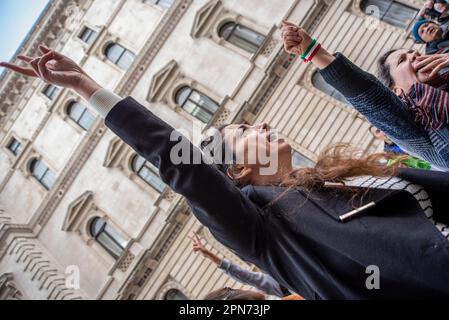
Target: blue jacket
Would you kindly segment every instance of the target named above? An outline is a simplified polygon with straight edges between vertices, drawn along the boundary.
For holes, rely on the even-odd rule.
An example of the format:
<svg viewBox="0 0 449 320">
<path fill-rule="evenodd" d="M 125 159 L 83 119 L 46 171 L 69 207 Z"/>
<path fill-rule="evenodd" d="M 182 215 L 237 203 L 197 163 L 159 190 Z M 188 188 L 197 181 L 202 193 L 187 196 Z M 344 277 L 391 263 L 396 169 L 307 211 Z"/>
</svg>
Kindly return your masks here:
<svg viewBox="0 0 449 320">
<path fill-rule="evenodd" d="M 224 175 L 214 167 L 203 162 L 199 164 L 173 164 L 170 157 L 172 148 L 182 142 L 181 150 L 189 150 L 194 159 L 201 158 L 201 151 L 190 143 L 186 138 L 173 141 L 170 137 L 174 129 L 131 98 L 126 98 L 115 105 L 106 118 L 107 126 L 146 159 L 159 168 L 161 178 L 175 191 L 186 198 L 198 220 L 210 230 L 217 240 L 235 252 L 245 260 L 254 264 L 269 274 L 284 287 L 309 299 L 423 298 L 444 297 L 449 298 L 449 242 L 425 216 L 422 209 L 412 195 L 405 191 L 372 190 L 362 199 L 354 200 L 361 206 L 374 200 L 378 205 L 357 218 L 343 224 L 338 217 L 353 209 L 351 195 L 330 190 L 307 193 L 300 190 L 291 190 L 271 206 L 265 206 L 285 192 L 284 187 L 246 187 L 241 191 Z M 440 213 L 447 216 L 447 201 L 449 186 L 449 174 L 438 172 L 430 173 L 411 170 L 408 178 L 423 183 L 433 200 L 435 217 Z M 366 285 L 368 267 L 373 265 L 379 268 L 380 290 L 369 290 Z"/>
<path fill-rule="evenodd" d="M 324 79 L 337 90 L 344 95 L 347 100 L 377 128 L 381 130 L 403 150 L 416 157 L 427 161 L 433 165 L 444 170 L 449 170 L 449 128 L 439 129 L 441 130 L 427 129 L 415 122 L 414 117 L 408 109 L 406 103 L 385 86 L 375 77 L 359 68 L 341 54 L 337 54 L 334 62 L 320 72 Z"/>
</svg>

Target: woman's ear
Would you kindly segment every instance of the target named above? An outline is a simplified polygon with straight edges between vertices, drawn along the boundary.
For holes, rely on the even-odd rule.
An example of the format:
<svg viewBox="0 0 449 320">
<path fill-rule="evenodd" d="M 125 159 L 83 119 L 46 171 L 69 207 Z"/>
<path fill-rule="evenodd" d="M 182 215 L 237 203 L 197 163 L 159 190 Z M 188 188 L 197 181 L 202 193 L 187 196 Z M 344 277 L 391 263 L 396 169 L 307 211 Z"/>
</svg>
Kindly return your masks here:
<svg viewBox="0 0 449 320">
<path fill-rule="evenodd" d="M 392 88 L 392 90 L 397 96 L 401 96 L 405 95 L 405 93 L 403 89 L 395 86 L 395 87 Z"/>
<path fill-rule="evenodd" d="M 227 174 L 231 179 L 236 180 L 240 182 L 247 181 L 249 181 L 252 174 L 252 169 L 248 167 L 241 165 L 237 165 L 235 166 L 230 166 L 227 170 Z"/>
</svg>

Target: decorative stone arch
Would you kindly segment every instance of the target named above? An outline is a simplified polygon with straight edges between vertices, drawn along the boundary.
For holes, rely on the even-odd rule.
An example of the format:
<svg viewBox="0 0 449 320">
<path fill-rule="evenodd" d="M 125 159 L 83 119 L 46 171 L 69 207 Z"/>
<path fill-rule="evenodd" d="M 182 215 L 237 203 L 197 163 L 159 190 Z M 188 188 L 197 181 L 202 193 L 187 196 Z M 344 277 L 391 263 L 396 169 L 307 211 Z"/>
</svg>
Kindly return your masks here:
<svg viewBox="0 0 449 320">
<path fill-rule="evenodd" d="M 173 289 L 178 290 L 183 293 L 186 297 L 190 298 L 194 295 L 190 292 L 179 283 L 169 277 L 169 278 L 165 284 L 159 289 L 157 294 L 156 295 L 156 300 L 164 300 L 165 297 L 168 292 Z"/>
<path fill-rule="evenodd" d="M 234 51 L 252 61 L 254 61 L 259 52 L 269 56 L 280 41 L 271 38 L 271 36 L 277 28 L 276 26 L 271 27 L 270 29 L 262 27 L 254 21 L 226 8 L 221 0 L 212 0 L 199 9 L 195 16 L 191 31 L 191 36 L 194 38 L 208 38 L 220 45 Z M 249 28 L 265 36 L 265 40 L 258 50 L 255 54 L 250 53 L 230 43 L 219 36 L 219 31 L 222 26 L 229 22 L 234 22 Z M 269 49 L 267 53 L 265 49 Z"/>
<path fill-rule="evenodd" d="M 84 223 L 88 215 L 93 211 L 97 210 L 94 200 L 94 193 L 91 191 L 86 191 L 72 202 L 69 206 L 62 226 L 62 231 L 80 232 L 81 230 L 80 228 Z"/>
<path fill-rule="evenodd" d="M 108 30 L 103 28 L 99 33 L 95 41 L 89 49 L 89 53 L 90 51 L 102 61 L 110 66 L 116 70 L 122 72 L 127 72 L 119 67 L 107 58 L 105 52 L 109 45 L 111 45 L 115 43 L 132 52 L 137 56 L 137 52 L 138 52 L 137 48 L 132 47 L 126 40 L 111 34 Z"/>
<path fill-rule="evenodd" d="M 194 120 L 194 117 L 184 110 L 176 101 L 176 96 L 179 90 L 184 87 L 189 87 L 207 96 L 218 103 L 219 108 L 216 113 L 221 113 L 223 104 L 228 101 L 229 97 L 222 98 L 206 86 L 203 85 L 195 80 L 185 76 L 180 69 L 179 64 L 174 60 L 172 60 L 153 76 L 147 96 L 147 101 L 151 103 L 163 103 L 170 107 L 175 112 L 190 120 Z"/>
</svg>

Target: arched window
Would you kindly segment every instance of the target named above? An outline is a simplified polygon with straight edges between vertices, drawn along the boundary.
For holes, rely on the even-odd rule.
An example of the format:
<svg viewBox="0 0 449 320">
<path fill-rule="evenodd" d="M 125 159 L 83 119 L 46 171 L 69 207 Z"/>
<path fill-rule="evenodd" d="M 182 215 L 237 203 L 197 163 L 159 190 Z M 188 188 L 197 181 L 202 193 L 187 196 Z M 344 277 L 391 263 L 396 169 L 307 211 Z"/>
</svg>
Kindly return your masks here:
<svg viewBox="0 0 449 320">
<path fill-rule="evenodd" d="M 53 186 L 56 179 L 56 177 L 54 173 L 41 161 L 36 159 L 33 159 L 30 165 L 30 170 L 34 178 L 42 185 L 48 190 Z"/>
<path fill-rule="evenodd" d="M 137 173 L 139 176 L 141 178 L 147 183 L 159 192 L 162 192 L 165 188 L 165 184 L 160 178 L 157 168 L 143 158 L 142 156 L 136 155 L 133 159 L 132 163 L 132 167 L 133 171 Z"/>
<path fill-rule="evenodd" d="M 311 160 L 302 154 L 295 150 L 292 150 L 292 165 L 294 169 L 303 168 L 313 168 L 315 167 L 315 163 Z"/>
<path fill-rule="evenodd" d="M 204 123 L 208 123 L 211 119 L 219 107 L 217 103 L 205 95 L 187 86 L 180 89 L 176 94 L 176 103 L 192 115 Z"/>
<path fill-rule="evenodd" d="M 165 295 L 164 300 L 189 300 L 182 292 L 176 289 L 170 289 Z"/>
<path fill-rule="evenodd" d="M 361 2 L 360 7 L 363 12 L 368 15 L 374 15 L 374 17 L 380 20 L 395 26 L 402 28 L 407 28 L 411 21 L 417 16 L 418 10 L 402 3 L 398 1 L 390 0 L 365 0 Z"/>
<path fill-rule="evenodd" d="M 349 105 L 351 105 L 341 93 L 326 82 L 319 72 L 315 72 L 312 77 L 312 83 L 314 87 L 332 97 L 337 100 Z"/>
<path fill-rule="evenodd" d="M 108 59 L 115 64 L 121 68 L 121 69 L 126 70 L 131 66 L 136 57 L 133 53 L 119 44 L 115 43 L 111 43 L 105 50 L 105 54 Z"/>
<path fill-rule="evenodd" d="M 86 130 L 89 130 L 92 126 L 95 121 L 95 117 L 85 106 L 78 102 L 71 102 L 68 107 L 67 110 L 69 117 L 81 127 Z"/>
<path fill-rule="evenodd" d="M 166 9 L 170 8 L 174 1 L 175 0 L 145 0 L 145 2 L 151 3 L 159 6 L 165 9 Z"/>
<path fill-rule="evenodd" d="M 236 46 L 250 53 L 256 53 L 263 43 L 265 39 L 265 36 L 249 28 L 234 22 L 228 22 L 222 26 L 219 30 L 219 36 Z"/>
<path fill-rule="evenodd" d="M 113 228 L 108 225 L 104 220 L 99 217 L 95 217 L 92 221 L 90 225 L 90 232 L 92 237 L 109 253 L 116 259 L 117 259 L 121 256 L 127 245 L 127 241 Z"/>
</svg>

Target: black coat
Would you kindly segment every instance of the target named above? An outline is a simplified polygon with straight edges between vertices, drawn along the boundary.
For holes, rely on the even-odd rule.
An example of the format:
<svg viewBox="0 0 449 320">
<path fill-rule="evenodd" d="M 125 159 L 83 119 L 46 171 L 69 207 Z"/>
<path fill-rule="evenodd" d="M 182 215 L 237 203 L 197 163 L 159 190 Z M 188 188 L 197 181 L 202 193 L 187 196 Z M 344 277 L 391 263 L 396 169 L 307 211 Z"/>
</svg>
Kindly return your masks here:
<svg viewBox="0 0 449 320">
<path fill-rule="evenodd" d="M 106 118 L 106 125 L 140 154 L 160 169 L 160 177 L 175 191 L 186 197 L 195 215 L 213 234 L 217 239 L 247 261 L 253 263 L 273 276 L 279 283 L 309 299 L 424 298 L 449 297 L 449 243 L 426 217 L 412 195 L 404 191 L 372 190 L 359 205 L 374 201 L 378 205 L 344 224 L 339 220 L 339 216 L 353 209 L 350 204 L 351 195 L 332 191 L 318 192 L 308 195 L 299 190 L 292 190 L 267 209 L 266 205 L 286 190 L 281 187 L 247 187 L 242 190 L 237 189 L 230 180 L 212 166 L 205 164 L 173 164 L 170 158 L 170 151 L 179 142 L 169 137 L 174 129 L 131 98 L 126 98 L 115 106 Z M 403 173 L 405 177 L 426 187 L 431 194 L 437 215 L 447 215 L 445 199 L 449 199 L 449 177 L 447 173 L 436 173 L 408 170 Z M 377 266 L 380 271 L 380 290 L 367 290 L 367 266 Z M 186 140 L 182 139 L 183 147 L 198 157 L 201 152 Z"/>
</svg>

